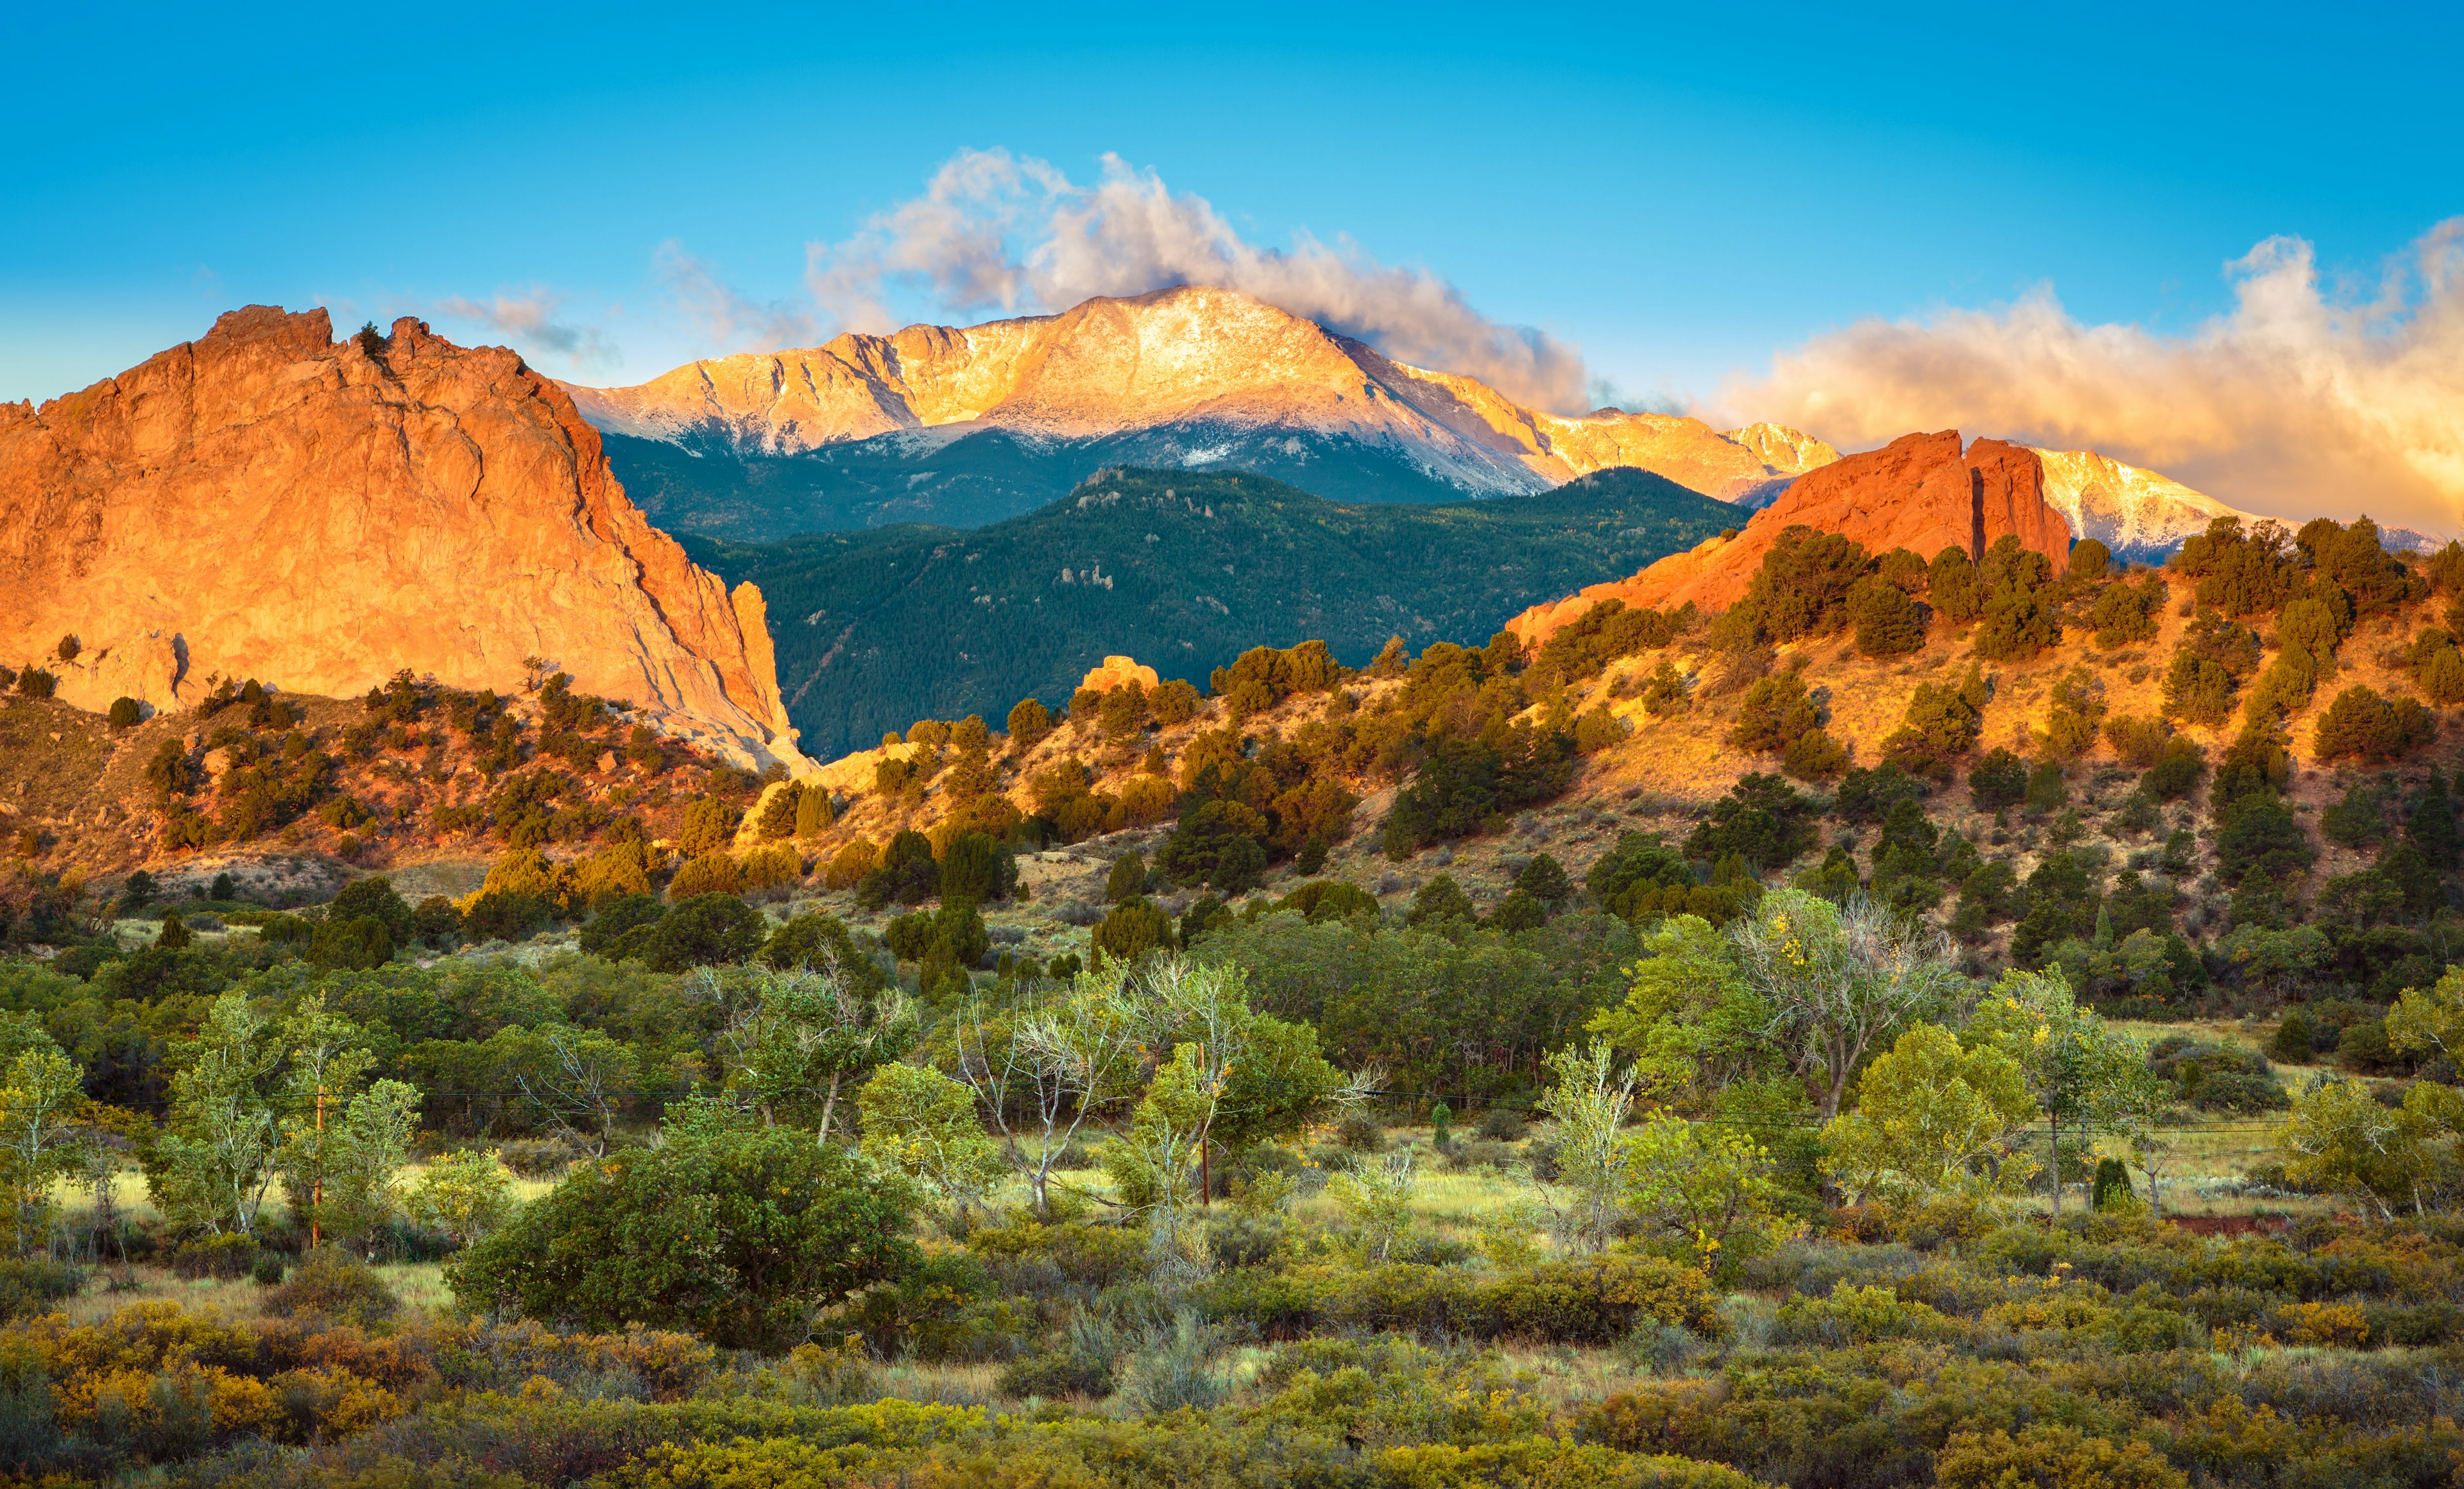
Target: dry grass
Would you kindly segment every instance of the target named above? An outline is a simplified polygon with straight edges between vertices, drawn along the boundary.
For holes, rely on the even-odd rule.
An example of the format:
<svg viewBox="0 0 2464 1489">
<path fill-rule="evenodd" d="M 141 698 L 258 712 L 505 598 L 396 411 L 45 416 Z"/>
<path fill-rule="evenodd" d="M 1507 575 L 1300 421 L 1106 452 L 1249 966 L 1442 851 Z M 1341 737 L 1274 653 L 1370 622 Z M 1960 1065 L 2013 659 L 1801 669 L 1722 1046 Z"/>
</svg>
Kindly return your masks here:
<svg viewBox="0 0 2464 1489">
<path fill-rule="evenodd" d="M 264 1304 L 268 1289 L 253 1281 L 182 1280 L 161 1265 L 140 1263 L 121 1273 L 116 1268 L 99 1273 L 84 1292 L 61 1304 L 61 1310 L 76 1324 L 96 1322 L 138 1302 L 171 1302 L 189 1311 L 218 1315 L 241 1323 L 267 1317 Z M 381 1264 L 373 1270 L 407 1309 L 450 1311 L 456 1302 L 439 1264 L 431 1263 Z M 114 1278 L 124 1278 L 133 1286 L 113 1286 Z"/>
</svg>

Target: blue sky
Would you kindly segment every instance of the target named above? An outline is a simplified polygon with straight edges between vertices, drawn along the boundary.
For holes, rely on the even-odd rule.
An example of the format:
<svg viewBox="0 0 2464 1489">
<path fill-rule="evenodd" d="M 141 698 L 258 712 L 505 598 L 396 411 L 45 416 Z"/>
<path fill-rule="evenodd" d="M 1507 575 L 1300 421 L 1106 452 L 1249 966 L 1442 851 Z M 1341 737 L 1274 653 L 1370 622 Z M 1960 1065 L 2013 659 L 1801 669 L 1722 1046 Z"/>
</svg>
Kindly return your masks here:
<svg viewBox="0 0 2464 1489">
<path fill-rule="evenodd" d="M 753 299 L 803 304 L 806 244 L 843 240 L 964 148 L 1003 148 L 1090 182 L 1107 151 L 1209 203 L 1253 243 L 1283 248 L 1300 230 L 1444 279 L 1484 315 L 1578 344 L 1588 368 L 1630 400 L 1700 401 L 1783 352 L 1868 317 L 1923 321 L 1958 307 L 1995 308 L 2049 285 L 2071 318 L 2181 337 L 2234 306 L 2224 266 L 2276 234 L 2311 243 L 2328 296 L 2377 284 L 2390 258 L 2464 207 L 2453 66 L 2464 30 L 2456 10 L 2125 6 L 2049 17 L 2026 8 L 1518 11 L 1512 8 L 259 8 L 247 16 L 143 5 L 91 12 L 20 6 L 0 19 L 0 52 L 22 63 L 0 101 L 0 398 L 46 398 L 111 374 L 247 302 L 333 306 L 341 319 L 423 312 L 450 335 L 479 332 L 437 307 L 546 295 L 590 356 L 526 346 L 542 368 L 591 383 L 637 382 L 715 345 L 654 268 L 672 244 Z M 946 309 L 911 294 L 892 307 L 918 318 Z"/>
</svg>

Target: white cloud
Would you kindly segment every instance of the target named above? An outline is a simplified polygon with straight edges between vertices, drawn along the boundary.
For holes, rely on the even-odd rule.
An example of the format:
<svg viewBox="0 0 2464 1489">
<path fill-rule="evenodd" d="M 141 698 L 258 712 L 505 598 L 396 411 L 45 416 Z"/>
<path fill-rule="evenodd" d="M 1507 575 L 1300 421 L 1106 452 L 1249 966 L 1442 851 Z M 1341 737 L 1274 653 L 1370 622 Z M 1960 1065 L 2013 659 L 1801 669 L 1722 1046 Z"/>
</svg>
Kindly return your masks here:
<svg viewBox="0 0 2464 1489">
<path fill-rule="evenodd" d="M 1730 383 L 1711 412 L 1727 420 L 1767 419 L 1794 425 L 1844 448 L 1864 448 L 1911 430 L 1953 427 L 2062 449 L 2088 448 L 2170 475 L 2239 507 L 2294 517 L 2365 512 L 2385 521 L 2448 533 L 2464 526 L 2464 217 L 2440 224 L 2390 262 L 2377 283 L 2359 295 L 2323 289 L 2311 244 L 2294 237 L 2273 237 L 2224 268 L 2237 304 L 2184 337 L 2162 336 L 2134 325 L 2082 324 L 2045 288 L 1996 310 L 1951 310 L 1923 320 L 1865 320 L 1775 357 L 1768 376 Z"/>
<path fill-rule="evenodd" d="M 431 314 L 479 325 L 537 361 L 542 353 L 561 358 L 575 368 L 595 365 L 614 365 L 622 360 L 617 350 L 605 340 L 599 326 L 560 318 L 566 296 L 553 290 L 536 287 L 520 295 L 498 293 L 484 304 L 462 296 L 449 296 L 434 303 Z"/>
<path fill-rule="evenodd" d="M 898 324 L 888 304 L 894 293 L 921 294 L 952 315 L 1056 311 L 1096 296 L 1130 296 L 1184 283 L 1237 290 L 1360 339 L 1401 361 L 1480 379 L 1519 401 L 1558 411 L 1582 410 L 1591 383 L 1577 348 L 1532 328 L 1503 325 L 1475 312 L 1456 288 L 1425 270 L 1381 264 L 1346 239 L 1331 246 L 1302 232 L 1288 251 L 1249 244 L 1204 198 L 1171 192 L 1155 173 L 1106 156 L 1100 181 L 1081 186 L 1045 162 L 998 150 L 963 151 L 943 164 L 921 195 L 876 215 L 843 243 L 809 245 L 806 283 L 816 302 L 849 330 L 887 331 Z"/>
<path fill-rule="evenodd" d="M 677 308 L 714 340 L 717 351 L 769 351 L 814 344 L 825 339 L 818 318 L 808 310 L 785 301 L 759 302 L 736 291 L 719 277 L 714 266 L 688 253 L 677 241 L 663 242 L 653 257 L 653 272 L 667 287 Z"/>
</svg>

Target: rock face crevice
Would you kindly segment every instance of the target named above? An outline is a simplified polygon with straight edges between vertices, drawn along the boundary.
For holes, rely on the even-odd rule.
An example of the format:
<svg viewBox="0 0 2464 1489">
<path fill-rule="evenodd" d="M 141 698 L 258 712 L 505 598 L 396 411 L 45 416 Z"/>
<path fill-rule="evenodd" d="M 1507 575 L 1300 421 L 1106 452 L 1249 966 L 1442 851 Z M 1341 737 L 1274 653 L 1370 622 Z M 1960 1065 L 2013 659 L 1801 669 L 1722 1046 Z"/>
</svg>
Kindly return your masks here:
<svg viewBox="0 0 2464 1489">
<path fill-rule="evenodd" d="M 2007 534 L 2060 565 L 2065 562 L 2073 534 L 2064 516 L 2046 500 L 2044 466 L 2036 450 L 1997 440 L 1979 439 L 1963 450 L 1960 434 L 1954 430 L 1905 435 L 1880 449 L 1849 455 L 1797 477 L 1772 504 L 1756 514 L 1733 539 L 1717 538 L 1660 560 L 1628 579 L 1588 587 L 1571 598 L 1527 610 L 1508 625 L 1528 643 L 1538 643 L 1604 599 L 1619 599 L 1631 606 L 1672 608 L 1690 602 L 1705 611 L 1722 611 L 1743 596 L 1782 532 L 1796 525 L 1850 536 L 1874 555 L 1903 547 L 1929 560 L 1946 548 L 1963 548 L 1973 559 Z"/>
<path fill-rule="evenodd" d="M 210 333 L 91 387 L 41 405 L 0 405 L 0 656 L 11 665 L 51 656 L 63 634 L 81 642 L 74 663 L 50 662 L 69 701 L 98 710 L 122 694 L 168 711 L 189 704 L 216 678 L 253 677 L 283 689 L 338 695 L 361 692 L 404 668 L 461 688 L 517 688 L 524 657 L 544 657 L 574 676 L 577 688 L 648 708 L 671 730 L 748 764 L 803 764 L 780 701 L 760 595 L 746 584 L 733 594 L 648 521 L 608 472 L 598 434 L 561 387 L 504 348 L 459 348 L 406 317 L 378 348 L 333 339 L 327 313 L 252 307 L 221 317 Z"/>
</svg>

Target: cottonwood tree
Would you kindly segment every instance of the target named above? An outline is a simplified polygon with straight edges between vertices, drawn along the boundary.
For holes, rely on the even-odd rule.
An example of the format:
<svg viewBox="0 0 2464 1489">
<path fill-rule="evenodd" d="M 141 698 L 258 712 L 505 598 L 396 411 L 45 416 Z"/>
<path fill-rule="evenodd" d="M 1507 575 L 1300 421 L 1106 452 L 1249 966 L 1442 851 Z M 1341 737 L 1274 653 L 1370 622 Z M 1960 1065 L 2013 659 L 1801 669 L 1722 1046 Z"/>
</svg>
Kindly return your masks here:
<svg viewBox="0 0 2464 1489">
<path fill-rule="evenodd" d="M 2409 1204 L 2417 1215 L 2427 1211 L 2433 1156 L 2430 1144 L 2453 1126 L 2452 1101 L 2428 1082 L 2414 1084 L 2400 1108 L 2384 1106 L 2362 1082 L 2323 1077 L 2295 1095 L 2289 1121 L 2277 1133 L 2276 1146 L 2285 1155 L 2287 1175 L 2299 1182 L 2342 1194 L 2384 1218 L 2392 1218 L 2398 1205 Z"/>
<path fill-rule="evenodd" d="M 1857 894 L 1843 908 L 1803 891 L 1783 888 L 1765 897 L 1754 914 L 1733 925 L 1729 937 L 1746 981 L 1771 1010 L 1765 1031 L 1798 1074 L 1816 1087 L 1818 1111 L 1826 1121 L 1838 1113 L 1851 1079 L 1865 1059 L 1906 1024 L 1949 1011 L 1968 986 L 1952 962 L 1950 942 L 1940 933 L 1902 920 L 1886 908 Z"/>
<path fill-rule="evenodd" d="M 1064 996 L 990 1014 L 978 1002 L 961 1018 L 958 1040 L 961 1071 L 1009 1142 L 1040 1212 L 1045 1206 L 1051 1163 L 1092 1111 L 1134 1102 L 1173 1066 L 1187 1063 L 1194 1099 L 1203 1097 L 1199 1126 L 1189 1136 L 1194 1200 L 1205 1203 L 1213 1149 L 1242 1146 L 1299 1125 L 1318 1110 L 1357 1102 L 1375 1084 L 1374 1072 L 1348 1077 L 1318 1055 L 1315 1029 L 1265 1016 L 1249 1007 L 1246 973 L 1236 966 L 1165 954 L 1129 965 L 1118 961 L 1078 975 Z M 1179 1143 L 1178 1128 L 1168 1124 L 1153 1128 Z M 1037 1151 L 1025 1153 L 1022 1137 L 1034 1139 Z"/>
<path fill-rule="evenodd" d="M 1920 1022 L 1907 1030 L 1858 1077 L 1856 1109 L 1826 1124 L 1824 1170 L 1861 1199 L 1871 1195 L 1906 1203 L 1956 1193 L 1979 1196 L 2013 1191 L 2034 1172 L 2034 1162 L 2012 1147 L 2035 1106 L 2017 1062 L 1990 1043 L 1965 1049 L 1956 1034 L 1938 1025 Z"/>
<path fill-rule="evenodd" d="M 1776 1166 L 1765 1147 L 1749 1133 L 1686 1120 L 1667 1111 L 1653 1111 L 1623 1141 L 1624 1206 L 1635 1217 L 1688 1245 L 1706 1273 L 1742 1261 L 1799 1233 L 1802 1224 L 1778 1213 L 1782 1190 L 1773 1176 Z"/>
<path fill-rule="evenodd" d="M 1643 938 L 1644 957 L 1630 968 L 1628 992 L 1622 1003 L 1595 1014 L 1585 1027 L 1634 1057 L 1639 1091 L 1648 1098 L 1697 1103 L 1770 1062 L 1771 1051 L 1765 1033 L 1773 1012 L 1747 981 L 1727 942 L 1709 922 L 1696 915 L 1671 915 Z"/>
<path fill-rule="evenodd" d="M 1626 1178 L 1619 1132 L 1633 1103 L 1635 1077 L 1631 1069 L 1619 1071 L 1608 1041 L 1595 1037 L 1584 1049 L 1560 1049 L 1548 1062 L 1557 1080 L 1536 1105 L 1555 1122 L 1557 1180 L 1540 1187 L 1541 1196 L 1562 1243 L 1576 1251 L 1599 1251 L 1613 1238 Z"/>
<path fill-rule="evenodd" d="M 0 1180 L 10 1195 L 14 1254 L 22 1258 L 45 1231 L 55 1179 L 77 1169 L 80 1155 L 76 1139 L 77 1115 L 84 1106 L 82 1068 L 67 1059 L 44 1035 L 44 1047 L 26 1048 L 10 1061 L 0 1091 Z"/>
<path fill-rule="evenodd" d="M 275 1158 L 293 1215 L 309 1222 L 312 1247 L 318 1244 L 328 1219 L 325 1211 L 328 1184 L 350 1162 L 342 1127 L 351 1104 L 374 1060 L 358 1026 L 326 1009 L 321 993 L 308 997 L 279 1027 L 279 1037 L 288 1058 L 280 1103 L 280 1143 Z"/>
<path fill-rule="evenodd" d="M 2140 1041 L 2108 1027 L 2095 1012 L 2080 1008 L 2061 974 L 2013 972 L 2006 974 L 1980 1000 L 1968 1031 L 1969 1042 L 1990 1044 L 2013 1060 L 2023 1073 L 2030 1093 L 2050 1123 L 2055 1159 L 2053 1209 L 2060 1213 L 2059 1141 L 2066 1125 L 2079 1137 L 2103 1132 L 2125 1136 L 2147 1102 L 2138 1076 L 2146 1074 L 2146 1054 Z"/>
<path fill-rule="evenodd" d="M 992 1008 L 979 997 L 971 1000 L 957 1017 L 957 1075 L 972 1087 L 983 1111 L 1001 1136 L 1003 1156 L 1026 1182 L 1031 1206 L 1039 1216 L 1050 1215 L 1050 1179 L 1057 1164 L 1089 1118 L 1135 1091 L 1137 1041 L 1133 1022 L 1121 1016 L 1120 990 L 1130 969 L 1118 962 L 1080 974 L 1058 994 L 1037 989 L 1006 1008 Z"/>
<path fill-rule="evenodd" d="M 520 1038 L 514 1078 L 530 1106 L 545 1124 L 595 1158 L 605 1156 L 626 1105 L 633 1098 L 639 1079 L 639 1055 L 633 1048 L 602 1033 L 549 1022 Z"/>
<path fill-rule="evenodd" d="M 1186 1183 L 1198 1204 L 1207 1204 L 1211 1191 L 1211 1153 L 1218 1145 L 1235 1149 L 1297 1124 L 1328 1106 L 1349 1106 L 1364 1098 L 1375 1078 L 1371 1072 L 1348 1078 L 1318 1055 L 1314 1029 L 1260 1014 L 1249 1007 L 1246 971 L 1236 965 L 1174 955 L 1147 959 L 1112 987 L 1119 1017 L 1148 1062 L 1170 1049 L 1171 1062 L 1158 1066 L 1147 1088 L 1151 1099 L 1166 1079 L 1190 1082 L 1187 1110 L 1196 1113 L 1198 1125 L 1189 1137 L 1195 1171 Z M 1167 1123 L 1154 1129 L 1178 1142 L 1177 1129 Z"/>
<path fill-rule="evenodd" d="M 914 1044 L 918 1030 L 912 1003 L 896 988 L 866 991 L 833 963 L 818 971 L 755 972 L 753 1000 L 731 1022 L 722 1043 L 729 1086 L 743 1093 L 759 1108 L 766 1123 L 808 1119 L 822 1143 L 829 1140 L 842 1092 L 855 1088 L 869 1073 L 903 1057 Z M 716 979 L 705 971 L 704 985 L 715 990 Z"/>
<path fill-rule="evenodd" d="M 863 1155 L 929 1185 L 964 1215 L 976 1206 L 1005 1167 L 999 1146 L 983 1131 L 971 1087 L 930 1067 L 895 1063 L 877 1070 L 856 1095 L 863 1127 Z"/>
<path fill-rule="evenodd" d="M 400 1081 L 383 1080 L 353 1096 L 341 1123 L 338 1139 L 327 1147 L 327 1181 L 320 1212 L 339 1237 L 361 1240 L 394 1217 L 403 1207 L 396 1181 L 407 1161 L 409 1141 L 416 1128 L 421 1097 L 417 1088 Z"/>
<path fill-rule="evenodd" d="M 215 1000 L 196 1039 L 173 1051 L 178 1067 L 170 1082 L 170 1111 L 148 1171 L 149 1190 L 158 1210 L 176 1229 L 200 1229 L 212 1234 L 253 1234 L 275 1175 L 274 1159 L 279 1146 L 278 1115 L 270 1084 L 282 1056 L 275 1032 L 239 993 L 226 993 Z"/>
</svg>

